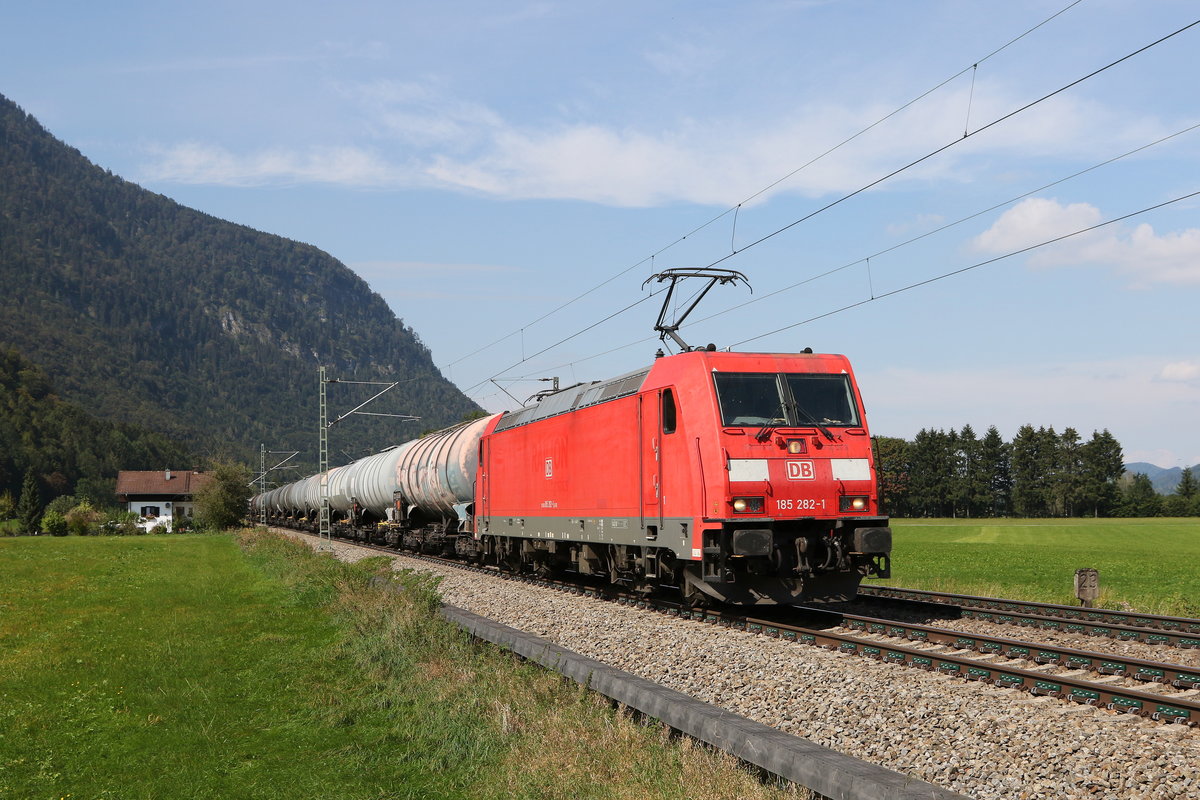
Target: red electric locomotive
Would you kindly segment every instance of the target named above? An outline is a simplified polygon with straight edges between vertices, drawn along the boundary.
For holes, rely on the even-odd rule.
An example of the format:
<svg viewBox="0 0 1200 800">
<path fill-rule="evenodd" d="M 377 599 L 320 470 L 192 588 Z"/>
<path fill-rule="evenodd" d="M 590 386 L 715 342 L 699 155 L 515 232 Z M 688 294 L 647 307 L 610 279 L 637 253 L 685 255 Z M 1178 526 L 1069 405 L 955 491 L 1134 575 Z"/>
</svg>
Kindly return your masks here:
<svg viewBox="0 0 1200 800">
<path fill-rule="evenodd" d="M 889 577 L 890 530 L 880 513 L 870 437 L 850 363 L 841 355 L 732 353 L 700 349 L 657 359 L 652 366 L 608 381 L 576 386 L 543 397 L 537 403 L 490 420 L 482 433 L 472 515 L 465 523 L 473 535 L 460 537 L 456 549 L 462 554 L 517 569 L 605 575 L 612 581 L 646 591 L 673 584 L 692 602 L 715 600 L 746 604 L 851 599 L 863 576 Z"/>
</svg>

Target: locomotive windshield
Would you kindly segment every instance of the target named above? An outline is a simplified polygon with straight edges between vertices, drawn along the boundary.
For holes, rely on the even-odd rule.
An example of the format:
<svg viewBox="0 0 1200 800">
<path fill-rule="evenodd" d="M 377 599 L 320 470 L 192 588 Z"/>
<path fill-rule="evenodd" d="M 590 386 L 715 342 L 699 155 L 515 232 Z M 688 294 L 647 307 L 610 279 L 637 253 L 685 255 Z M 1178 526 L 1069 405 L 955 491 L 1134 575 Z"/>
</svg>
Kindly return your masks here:
<svg viewBox="0 0 1200 800">
<path fill-rule="evenodd" d="M 723 426 L 803 426 L 810 425 L 848 427 L 861 425 L 848 374 L 782 373 L 714 373 Z"/>
</svg>

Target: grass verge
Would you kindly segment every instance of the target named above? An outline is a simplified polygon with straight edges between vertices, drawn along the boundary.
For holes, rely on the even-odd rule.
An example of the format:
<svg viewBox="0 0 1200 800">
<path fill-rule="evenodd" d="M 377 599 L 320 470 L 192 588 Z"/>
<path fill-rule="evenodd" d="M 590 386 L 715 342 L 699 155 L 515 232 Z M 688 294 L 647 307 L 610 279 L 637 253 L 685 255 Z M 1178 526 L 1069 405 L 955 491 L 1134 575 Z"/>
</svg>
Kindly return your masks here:
<svg viewBox="0 0 1200 800">
<path fill-rule="evenodd" d="M 1130 609 L 1148 613 L 1200 617 L 1200 518 L 1153 518 L 1147 519 L 893 520 L 892 578 L 879 584 L 1075 605 L 1073 579 L 1076 568 L 1098 568 L 1102 592 L 1099 606 Z"/>
<path fill-rule="evenodd" d="M 0 798 L 487 798 L 764 797 L 807 796 L 804 790 L 765 786 L 730 757 L 672 739 L 660 728 L 640 726 L 571 682 L 478 644 L 437 615 L 436 585 L 426 576 L 405 573 L 400 595 L 369 589 L 368 580 L 382 565 L 375 559 L 348 566 L 287 539 L 259 532 L 239 536 L 27 538 L 0 541 Z"/>
</svg>

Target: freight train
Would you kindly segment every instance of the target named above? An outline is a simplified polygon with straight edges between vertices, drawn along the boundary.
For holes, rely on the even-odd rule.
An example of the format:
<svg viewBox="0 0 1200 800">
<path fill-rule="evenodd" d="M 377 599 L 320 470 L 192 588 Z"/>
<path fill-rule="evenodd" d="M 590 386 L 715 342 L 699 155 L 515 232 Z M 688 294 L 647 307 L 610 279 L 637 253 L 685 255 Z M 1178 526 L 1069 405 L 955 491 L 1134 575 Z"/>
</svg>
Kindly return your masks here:
<svg viewBox="0 0 1200 800">
<path fill-rule="evenodd" d="M 881 515 L 870 435 L 850 363 L 844 356 L 812 353 L 776 354 L 718 352 L 710 347 L 657 358 L 652 365 L 618 377 L 556 390 L 517 410 L 465 422 L 328 471 L 327 483 L 333 535 L 459 558 L 513 572 L 590 576 L 648 594 L 668 586 L 690 603 L 781 604 L 852 599 L 863 576 L 889 577 L 891 536 L 887 518 Z M 251 502 L 252 518 L 315 531 L 318 525 L 322 476 L 316 475 L 255 496 Z"/>
</svg>

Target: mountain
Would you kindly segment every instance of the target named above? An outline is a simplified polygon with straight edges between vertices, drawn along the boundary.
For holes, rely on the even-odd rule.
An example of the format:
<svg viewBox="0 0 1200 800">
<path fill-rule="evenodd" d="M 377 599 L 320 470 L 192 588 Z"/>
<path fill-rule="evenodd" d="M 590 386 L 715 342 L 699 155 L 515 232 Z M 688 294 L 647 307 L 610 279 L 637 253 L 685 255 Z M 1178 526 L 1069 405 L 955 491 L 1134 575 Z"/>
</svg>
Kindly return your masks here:
<svg viewBox="0 0 1200 800">
<path fill-rule="evenodd" d="M 419 426 L 379 417 L 355 417 L 330 433 L 332 463 L 411 438 L 419 429 L 445 426 L 481 409 L 441 375 L 424 345 L 365 282 L 337 260 L 314 247 L 227 222 L 186 207 L 103 170 L 54 137 L 7 98 L 0 96 L 0 290 L 7 300 L 0 309 L 0 342 L 48 372 L 63 397 L 102 419 L 137 423 L 185 443 L 201 455 L 218 453 L 255 458 L 261 442 L 271 450 L 302 449 L 309 464 L 316 461 L 319 365 L 328 365 L 330 377 L 364 381 L 404 381 L 369 411 L 420 415 Z M 331 417 L 366 399 L 380 387 L 336 386 L 329 391 Z"/>
<path fill-rule="evenodd" d="M 1173 494 L 1178 486 L 1183 471 L 1181 467 L 1164 468 L 1144 462 L 1136 462 L 1124 465 L 1128 475 L 1132 475 L 1136 473 L 1145 474 L 1150 480 L 1152 485 L 1157 493 L 1165 495 Z M 1200 464 L 1190 468 L 1199 483 L 1200 481 Z"/>
</svg>

